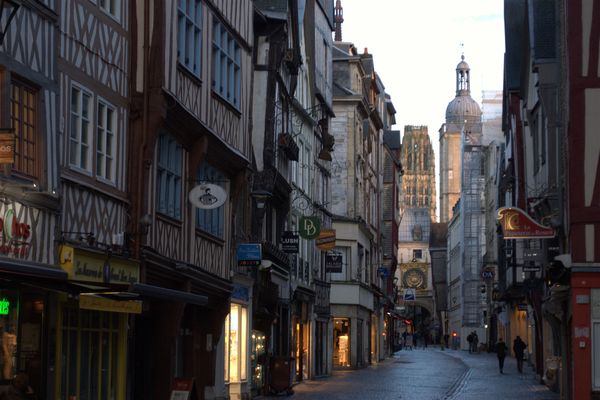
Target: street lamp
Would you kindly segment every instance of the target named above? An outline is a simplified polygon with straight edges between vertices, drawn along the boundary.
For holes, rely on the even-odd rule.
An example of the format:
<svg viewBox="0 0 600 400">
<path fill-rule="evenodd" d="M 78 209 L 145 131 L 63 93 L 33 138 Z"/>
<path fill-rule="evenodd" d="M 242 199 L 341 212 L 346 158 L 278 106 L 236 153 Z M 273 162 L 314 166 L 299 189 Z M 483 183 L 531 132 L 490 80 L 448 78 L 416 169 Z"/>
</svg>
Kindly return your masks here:
<svg viewBox="0 0 600 400">
<path fill-rule="evenodd" d="M 272 197 L 272 193 L 266 190 L 254 190 L 256 191 L 252 191 L 250 195 L 252 196 L 256 203 L 256 207 L 259 209 L 263 209 L 268 199 Z"/>
<path fill-rule="evenodd" d="M 0 16 L 4 15 L 5 9 L 9 14 L 3 24 L 0 17 L 0 45 L 2 44 L 5 36 L 8 31 L 11 22 L 20 6 L 20 0 L 0 0 Z"/>
</svg>

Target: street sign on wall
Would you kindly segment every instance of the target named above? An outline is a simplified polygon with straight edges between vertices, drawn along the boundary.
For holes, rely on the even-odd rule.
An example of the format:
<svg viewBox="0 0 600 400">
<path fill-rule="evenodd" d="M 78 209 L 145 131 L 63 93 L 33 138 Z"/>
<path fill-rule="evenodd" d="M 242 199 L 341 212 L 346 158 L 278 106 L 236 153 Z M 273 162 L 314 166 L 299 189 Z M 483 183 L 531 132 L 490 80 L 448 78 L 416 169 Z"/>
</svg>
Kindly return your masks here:
<svg viewBox="0 0 600 400">
<path fill-rule="evenodd" d="M 341 273 L 342 271 L 343 260 L 342 259 L 342 254 L 338 253 L 327 253 L 325 257 L 325 264 L 326 272 L 333 273 Z"/>
<path fill-rule="evenodd" d="M 260 265 L 262 258 L 262 250 L 260 244 L 244 243 L 246 244 L 238 244 L 237 250 L 237 254 L 238 266 L 256 266 Z"/>
</svg>

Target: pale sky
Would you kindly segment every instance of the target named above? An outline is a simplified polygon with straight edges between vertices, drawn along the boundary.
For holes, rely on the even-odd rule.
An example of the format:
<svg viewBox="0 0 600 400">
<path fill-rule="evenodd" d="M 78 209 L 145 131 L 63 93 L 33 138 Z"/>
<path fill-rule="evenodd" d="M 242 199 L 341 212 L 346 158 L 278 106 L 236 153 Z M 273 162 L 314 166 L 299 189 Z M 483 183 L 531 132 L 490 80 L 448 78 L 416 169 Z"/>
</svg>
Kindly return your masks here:
<svg viewBox="0 0 600 400">
<path fill-rule="evenodd" d="M 436 182 L 439 186 L 439 141 L 438 130 L 445 121 L 445 111 L 448 104 L 455 96 L 456 67 L 463 52 L 471 70 L 471 97 L 481 105 L 482 90 L 502 90 L 504 45 L 503 0 L 341 0 L 345 18 L 342 27 L 342 39 L 346 42 L 352 42 L 361 54 L 366 46 L 373 57 L 375 67 L 397 111 L 395 129 L 404 132 L 404 125 L 427 125 L 436 157 Z M 439 192 L 436 200 L 439 204 Z"/>
</svg>

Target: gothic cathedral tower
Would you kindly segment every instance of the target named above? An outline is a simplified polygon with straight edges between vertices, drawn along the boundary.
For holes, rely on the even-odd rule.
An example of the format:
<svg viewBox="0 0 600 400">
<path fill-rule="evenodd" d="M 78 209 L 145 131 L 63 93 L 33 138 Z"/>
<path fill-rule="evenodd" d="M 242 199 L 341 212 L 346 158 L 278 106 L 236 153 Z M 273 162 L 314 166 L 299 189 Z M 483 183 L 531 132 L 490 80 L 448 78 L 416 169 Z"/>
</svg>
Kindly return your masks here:
<svg viewBox="0 0 600 400">
<path fill-rule="evenodd" d="M 435 169 L 435 161 L 433 148 L 428 133 L 427 126 L 415 126 L 407 125 L 404 129 L 404 135 L 402 140 L 401 161 L 405 171 L 402 180 L 402 185 L 403 195 L 400 202 L 401 214 L 408 208 L 424 208 L 428 209 L 432 222 L 436 222 L 436 192 Z"/>
<path fill-rule="evenodd" d="M 482 124 L 481 120 L 482 114 L 480 107 L 476 101 L 471 98 L 470 91 L 470 67 L 464 60 L 464 54 L 456 68 L 456 97 L 447 105 L 446 116 L 446 121 L 439 130 L 440 139 L 440 222 L 447 222 L 453 217 L 453 207 L 460 198 L 461 188 L 461 150 L 463 135 L 467 144 L 471 140 L 480 140 L 482 132 Z"/>
</svg>

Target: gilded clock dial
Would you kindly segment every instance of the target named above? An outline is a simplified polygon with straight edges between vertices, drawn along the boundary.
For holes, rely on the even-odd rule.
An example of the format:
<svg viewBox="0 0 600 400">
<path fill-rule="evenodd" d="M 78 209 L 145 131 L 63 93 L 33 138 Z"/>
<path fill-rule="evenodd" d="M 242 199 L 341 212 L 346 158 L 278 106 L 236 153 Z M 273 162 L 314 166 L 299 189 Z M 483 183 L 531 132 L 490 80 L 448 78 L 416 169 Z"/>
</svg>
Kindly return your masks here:
<svg viewBox="0 0 600 400">
<path fill-rule="evenodd" d="M 423 271 L 419 269 L 414 268 L 407 270 L 404 274 L 403 279 L 405 287 L 416 288 L 420 288 L 425 286 L 425 275 Z"/>
</svg>

